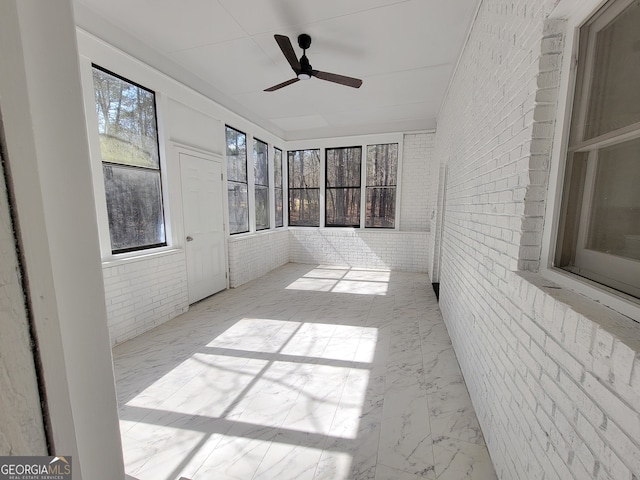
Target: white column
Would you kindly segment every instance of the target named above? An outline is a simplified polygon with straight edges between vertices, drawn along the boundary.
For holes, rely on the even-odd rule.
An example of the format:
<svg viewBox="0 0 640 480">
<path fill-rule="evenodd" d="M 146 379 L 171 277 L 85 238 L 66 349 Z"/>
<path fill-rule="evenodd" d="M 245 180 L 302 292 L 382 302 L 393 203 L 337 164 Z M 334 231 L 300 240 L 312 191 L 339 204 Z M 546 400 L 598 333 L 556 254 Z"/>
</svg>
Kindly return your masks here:
<svg viewBox="0 0 640 480">
<path fill-rule="evenodd" d="M 114 380 L 106 312 L 96 217 L 81 89 L 75 27 L 71 0 L 3 0 L 0 5 L 0 97 L 11 178 L 16 198 L 16 207 L 34 321 L 40 351 L 53 444 L 52 454 L 73 456 L 74 479 L 109 480 L 125 478 L 117 414 Z"/>
</svg>

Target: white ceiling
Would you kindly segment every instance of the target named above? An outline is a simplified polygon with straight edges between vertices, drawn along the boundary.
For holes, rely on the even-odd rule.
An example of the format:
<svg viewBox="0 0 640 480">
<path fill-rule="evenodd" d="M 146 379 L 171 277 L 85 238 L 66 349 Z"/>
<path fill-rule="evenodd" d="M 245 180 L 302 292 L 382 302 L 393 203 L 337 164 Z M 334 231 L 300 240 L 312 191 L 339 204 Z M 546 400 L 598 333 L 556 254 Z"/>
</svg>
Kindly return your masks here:
<svg viewBox="0 0 640 480">
<path fill-rule="evenodd" d="M 436 118 L 477 7 L 478 0 L 94 0 L 75 0 L 76 23 L 82 28 L 193 88 L 240 115 L 287 140 L 362 134 L 433 129 L 436 125 Z M 314 69 L 363 79 L 363 87 L 356 89 L 312 78 L 271 93 L 262 90 L 295 76 L 273 37 L 275 33 L 289 36 L 299 58 L 302 53 L 297 44 L 297 36 L 303 32 L 312 36 L 312 43 L 306 54 Z"/>
</svg>

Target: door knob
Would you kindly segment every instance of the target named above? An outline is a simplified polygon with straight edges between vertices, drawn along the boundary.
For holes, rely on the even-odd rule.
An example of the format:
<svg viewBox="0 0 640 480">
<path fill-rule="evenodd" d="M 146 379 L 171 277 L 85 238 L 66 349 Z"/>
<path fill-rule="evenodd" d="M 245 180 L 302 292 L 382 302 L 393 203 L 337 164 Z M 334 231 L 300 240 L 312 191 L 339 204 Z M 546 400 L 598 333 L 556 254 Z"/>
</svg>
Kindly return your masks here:
<svg viewBox="0 0 640 480">
<path fill-rule="evenodd" d="M 189 242 L 193 241 L 193 238 L 191 236 L 187 236 L 186 239 L 187 242 Z"/>
</svg>

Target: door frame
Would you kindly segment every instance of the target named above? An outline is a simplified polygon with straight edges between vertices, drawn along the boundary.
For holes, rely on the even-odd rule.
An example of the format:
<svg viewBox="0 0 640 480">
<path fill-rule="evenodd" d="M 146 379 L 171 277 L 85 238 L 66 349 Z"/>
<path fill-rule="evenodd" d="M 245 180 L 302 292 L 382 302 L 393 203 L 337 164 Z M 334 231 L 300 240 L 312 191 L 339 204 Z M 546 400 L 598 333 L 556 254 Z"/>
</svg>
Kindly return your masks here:
<svg viewBox="0 0 640 480">
<path fill-rule="evenodd" d="M 173 222 L 172 238 L 174 247 L 183 250 L 185 257 L 185 269 L 187 264 L 186 255 L 186 234 L 184 222 L 183 206 L 182 176 L 180 161 L 180 154 L 190 155 L 214 162 L 220 163 L 222 167 L 222 203 L 225 235 L 224 242 L 224 267 L 226 274 L 226 285 L 225 289 L 229 289 L 230 282 L 228 243 L 229 239 L 228 200 L 226 193 L 226 163 L 224 158 L 221 154 L 173 141 L 171 141 L 172 157 L 174 160 L 170 168 L 171 172 L 178 180 L 176 184 L 177 199 L 173 199 L 171 203 L 176 208 L 172 208 L 172 218 L 180 218 L 179 222 Z"/>
</svg>

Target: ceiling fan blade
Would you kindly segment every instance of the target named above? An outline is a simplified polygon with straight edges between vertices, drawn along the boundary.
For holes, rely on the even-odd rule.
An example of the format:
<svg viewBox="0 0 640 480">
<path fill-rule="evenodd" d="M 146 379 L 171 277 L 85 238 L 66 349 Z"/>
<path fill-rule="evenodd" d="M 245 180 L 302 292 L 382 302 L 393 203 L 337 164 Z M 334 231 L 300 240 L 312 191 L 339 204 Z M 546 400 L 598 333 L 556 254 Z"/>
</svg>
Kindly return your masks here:
<svg viewBox="0 0 640 480">
<path fill-rule="evenodd" d="M 361 79 L 325 72 L 313 70 L 312 74 L 317 78 L 328 81 L 355 88 L 359 88 L 363 83 Z"/>
<path fill-rule="evenodd" d="M 285 57 L 291 66 L 293 70 L 297 73 L 300 69 L 300 63 L 296 55 L 292 45 L 289 38 L 286 36 L 275 34 L 274 37 Z"/>
<path fill-rule="evenodd" d="M 288 80 L 279 84 L 275 85 L 264 90 L 266 92 L 271 92 L 279 89 L 299 81 L 299 79 L 298 78 L 294 78 L 289 80 Z"/>
</svg>

